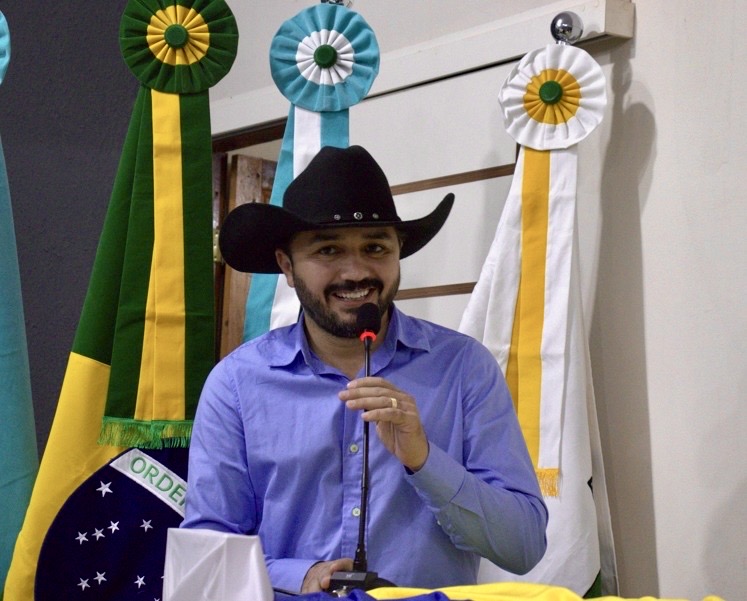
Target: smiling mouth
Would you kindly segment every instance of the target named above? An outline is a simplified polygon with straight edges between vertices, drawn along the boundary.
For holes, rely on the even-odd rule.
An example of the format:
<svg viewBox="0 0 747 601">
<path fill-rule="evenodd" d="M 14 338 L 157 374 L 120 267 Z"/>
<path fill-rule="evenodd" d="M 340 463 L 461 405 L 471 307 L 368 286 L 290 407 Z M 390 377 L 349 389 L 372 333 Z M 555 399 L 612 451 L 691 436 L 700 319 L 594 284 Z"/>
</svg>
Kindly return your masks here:
<svg viewBox="0 0 747 601">
<path fill-rule="evenodd" d="M 366 288 L 352 291 L 339 291 L 332 293 L 332 296 L 345 301 L 356 301 L 361 300 L 367 297 L 375 288 Z"/>
<path fill-rule="evenodd" d="M 334 299 L 344 303 L 349 303 L 352 305 L 357 305 L 367 300 L 372 300 L 376 294 L 381 294 L 384 287 L 383 282 L 375 278 L 365 278 L 358 281 L 347 281 L 329 286 L 325 291 L 325 296 L 330 299 Z"/>
</svg>

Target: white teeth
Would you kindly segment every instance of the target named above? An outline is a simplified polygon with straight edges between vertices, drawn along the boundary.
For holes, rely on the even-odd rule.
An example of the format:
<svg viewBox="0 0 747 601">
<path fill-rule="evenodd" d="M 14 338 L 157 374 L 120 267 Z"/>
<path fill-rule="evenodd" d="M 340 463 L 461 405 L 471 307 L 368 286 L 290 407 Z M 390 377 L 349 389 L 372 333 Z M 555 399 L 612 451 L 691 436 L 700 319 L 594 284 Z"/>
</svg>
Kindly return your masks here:
<svg viewBox="0 0 747 601">
<path fill-rule="evenodd" d="M 363 290 L 361 291 L 352 292 L 344 293 L 337 293 L 337 296 L 346 300 L 356 300 L 360 299 L 364 297 L 368 294 L 369 290 Z"/>
</svg>

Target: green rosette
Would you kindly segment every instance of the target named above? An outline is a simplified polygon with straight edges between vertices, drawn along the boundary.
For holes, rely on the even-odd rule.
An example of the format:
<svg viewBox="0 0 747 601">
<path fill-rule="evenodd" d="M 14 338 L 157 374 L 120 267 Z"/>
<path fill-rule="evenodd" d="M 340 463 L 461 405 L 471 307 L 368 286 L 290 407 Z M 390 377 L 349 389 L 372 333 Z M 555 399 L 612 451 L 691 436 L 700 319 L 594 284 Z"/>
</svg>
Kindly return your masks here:
<svg viewBox="0 0 747 601">
<path fill-rule="evenodd" d="M 193 93 L 205 90 L 213 86 L 228 73 L 236 57 L 238 42 L 238 28 L 233 14 L 224 0 L 130 0 L 126 7 L 121 21 L 119 38 L 121 51 L 127 65 L 145 87 L 167 93 Z"/>
</svg>

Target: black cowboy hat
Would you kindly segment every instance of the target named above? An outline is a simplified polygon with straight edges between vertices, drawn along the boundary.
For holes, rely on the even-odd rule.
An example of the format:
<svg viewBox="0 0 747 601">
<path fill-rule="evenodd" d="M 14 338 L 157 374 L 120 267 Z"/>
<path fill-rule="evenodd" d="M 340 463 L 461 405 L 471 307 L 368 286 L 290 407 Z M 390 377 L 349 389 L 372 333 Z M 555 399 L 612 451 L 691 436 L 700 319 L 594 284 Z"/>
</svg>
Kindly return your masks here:
<svg viewBox="0 0 747 601">
<path fill-rule="evenodd" d="M 394 226 L 402 235 L 403 242 L 400 257 L 404 258 L 418 251 L 433 238 L 443 225 L 453 205 L 454 195 L 448 193 L 433 212 L 422 218 L 404 222 L 398 217 L 386 175 L 370 154 L 359 145 L 345 148 L 327 147 L 322 148 L 305 169 L 287 188 L 283 200 L 283 207 L 259 203 L 243 204 L 231 211 L 222 225 L 219 240 L 220 250 L 226 262 L 237 271 L 256 273 L 281 273 L 274 254 L 276 249 L 285 247 L 293 234 L 304 231 L 343 227 Z"/>
</svg>

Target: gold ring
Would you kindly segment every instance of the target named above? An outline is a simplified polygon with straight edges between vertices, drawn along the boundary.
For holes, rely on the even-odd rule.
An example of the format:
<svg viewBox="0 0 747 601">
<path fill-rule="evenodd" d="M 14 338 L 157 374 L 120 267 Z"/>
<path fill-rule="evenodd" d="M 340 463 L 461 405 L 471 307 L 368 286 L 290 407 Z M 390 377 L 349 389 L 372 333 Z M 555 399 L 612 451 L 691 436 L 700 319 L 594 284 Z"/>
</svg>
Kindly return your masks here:
<svg viewBox="0 0 747 601">
<path fill-rule="evenodd" d="M 390 397 L 391 405 L 392 403 L 392 408 L 397 409 L 398 405 L 398 402 L 396 398 L 392 397 Z"/>
</svg>

